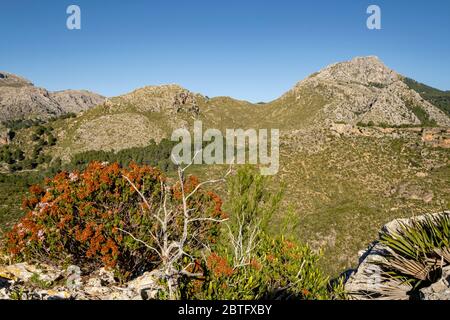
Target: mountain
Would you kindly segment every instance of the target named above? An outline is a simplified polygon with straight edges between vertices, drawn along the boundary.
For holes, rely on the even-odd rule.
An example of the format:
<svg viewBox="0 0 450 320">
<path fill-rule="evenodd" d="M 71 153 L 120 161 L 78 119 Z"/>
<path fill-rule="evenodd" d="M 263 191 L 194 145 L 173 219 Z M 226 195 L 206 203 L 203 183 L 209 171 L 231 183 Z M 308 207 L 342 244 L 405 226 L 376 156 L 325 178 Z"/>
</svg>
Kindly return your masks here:
<svg viewBox="0 0 450 320">
<path fill-rule="evenodd" d="M 182 127 L 190 128 L 194 119 L 201 119 L 206 126 L 222 129 L 231 128 L 279 128 L 285 135 L 297 130 L 314 130 L 327 129 L 335 123 L 343 123 L 354 126 L 411 127 L 450 126 L 450 118 L 445 112 L 425 99 L 417 92 L 408 86 L 406 78 L 387 67 L 376 57 L 357 57 L 347 62 L 333 64 L 299 82 L 290 90 L 274 101 L 264 104 L 255 104 L 226 97 L 209 98 L 176 85 L 148 86 L 118 97 L 112 98 L 85 112 L 78 117 L 61 126 L 61 145 L 65 148 L 59 150 L 62 156 L 88 150 L 115 150 L 146 145 L 151 138 L 157 141 L 170 135 L 174 129 Z"/>
<path fill-rule="evenodd" d="M 405 82 L 405 78 L 387 67 L 376 57 L 358 57 L 350 61 L 335 64 L 331 65 L 296 84 L 294 88 L 272 103 L 276 108 L 275 115 L 281 118 L 283 123 L 299 115 L 303 124 L 308 123 L 316 126 L 333 122 L 342 122 L 352 124 L 369 124 L 393 126 L 427 126 L 431 124 L 442 126 L 450 126 L 450 118 L 441 110 L 424 99 L 415 91 L 409 88 Z"/>
<path fill-rule="evenodd" d="M 387 67 L 377 57 L 359 57 L 349 61 L 333 64 L 299 82 L 279 98 L 264 104 L 256 104 L 227 97 L 210 98 L 177 85 L 147 86 L 121 96 L 108 99 L 72 118 L 58 119 L 49 124 L 51 134 L 56 140 L 56 145 L 44 144 L 38 153 L 40 140 L 32 141 L 37 128 L 19 129 L 11 142 L 9 149 L 22 148 L 27 159 L 35 154 L 44 160 L 47 156 L 69 161 L 77 154 L 90 150 L 117 150 L 148 146 L 151 139 L 159 140 L 169 137 L 175 128 L 185 127 L 191 129 L 194 119 L 202 119 L 204 128 L 217 128 L 221 130 L 228 128 L 277 128 L 281 130 L 280 169 L 270 187 L 279 188 L 280 183 L 287 184 L 283 213 L 295 212 L 292 234 L 296 237 L 311 244 L 313 249 L 324 249 L 324 266 L 331 275 L 348 267 L 356 260 L 358 251 L 375 237 L 380 226 L 395 218 L 417 215 L 423 212 L 435 212 L 450 206 L 450 118 L 444 111 L 445 104 L 433 103 L 436 91 L 422 90 L 416 83 L 414 88 L 408 79 Z M 192 166 L 199 178 L 220 176 L 224 168 L 217 166 Z M 16 88 L 35 88 L 19 79 L 9 79 Z M 279 230 L 283 216 L 276 216 L 272 225 L 275 232 Z"/>
<path fill-rule="evenodd" d="M 45 89 L 34 86 L 30 81 L 15 75 L 4 72 L 0 72 L 0 121 L 3 122 L 11 120 L 28 119 L 39 119 L 44 120 L 69 113 L 79 113 L 105 101 L 105 98 L 97 94 L 86 91 L 69 90 L 56 92 L 50 92 Z"/>
</svg>

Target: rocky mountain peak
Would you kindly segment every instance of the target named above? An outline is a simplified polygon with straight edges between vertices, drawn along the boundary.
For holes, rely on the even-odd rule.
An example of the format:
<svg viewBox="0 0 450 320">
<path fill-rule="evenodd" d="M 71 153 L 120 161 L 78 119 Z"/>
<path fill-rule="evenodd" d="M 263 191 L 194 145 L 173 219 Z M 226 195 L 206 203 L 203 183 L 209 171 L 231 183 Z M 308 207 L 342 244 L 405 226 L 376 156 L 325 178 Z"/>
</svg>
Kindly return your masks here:
<svg viewBox="0 0 450 320">
<path fill-rule="evenodd" d="M 357 57 L 349 61 L 333 64 L 320 71 L 316 76 L 322 80 L 334 81 L 344 83 L 360 83 L 366 85 L 389 85 L 401 78 L 396 72 L 389 68 L 376 56 L 368 56 L 366 57 Z"/>
<path fill-rule="evenodd" d="M 327 125 L 331 122 L 337 122 L 351 124 L 402 126 L 427 126 L 431 125 L 450 126 L 450 119 L 444 112 L 421 97 L 419 93 L 411 89 L 405 82 L 405 78 L 385 65 L 378 57 L 372 56 L 357 57 L 349 61 L 341 62 L 330 65 L 296 84 L 294 88 L 281 97 L 280 102 L 284 104 L 294 101 L 293 105 L 299 106 L 312 111 L 318 103 L 323 105 L 314 116 L 315 120 L 314 126 Z"/>
<path fill-rule="evenodd" d="M 7 87 L 18 87 L 29 86 L 33 86 L 33 83 L 26 79 L 10 73 L 6 72 L 0 71 L 0 87 L 4 86 Z"/>
<path fill-rule="evenodd" d="M 119 97 L 114 98 L 113 102 L 121 104 L 131 104 L 139 110 L 144 111 L 159 112 L 164 111 L 175 112 L 177 113 L 181 111 L 193 111 L 194 113 L 198 113 L 197 99 L 203 96 L 191 92 L 188 90 L 176 84 L 165 84 L 167 85 L 151 86 L 147 86 L 136 90 L 132 92 Z"/>
<path fill-rule="evenodd" d="M 5 121 L 23 119 L 47 119 L 69 113 L 77 113 L 88 109 L 105 101 L 104 97 L 100 95 L 86 91 L 70 90 L 54 92 L 50 92 L 43 88 L 36 87 L 28 80 L 13 74 L 5 72 L 0 72 L 0 121 Z"/>
</svg>

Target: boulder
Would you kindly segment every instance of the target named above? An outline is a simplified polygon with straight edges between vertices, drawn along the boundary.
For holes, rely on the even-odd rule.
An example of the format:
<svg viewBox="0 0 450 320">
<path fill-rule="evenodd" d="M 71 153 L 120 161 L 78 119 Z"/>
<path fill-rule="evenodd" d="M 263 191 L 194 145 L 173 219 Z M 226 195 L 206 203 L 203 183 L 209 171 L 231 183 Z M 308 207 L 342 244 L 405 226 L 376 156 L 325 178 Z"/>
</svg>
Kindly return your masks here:
<svg viewBox="0 0 450 320">
<path fill-rule="evenodd" d="M 150 272 L 146 272 L 141 276 L 133 280 L 128 283 L 128 288 L 136 292 L 140 295 L 141 299 L 146 300 L 156 299 L 160 290 L 162 289 L 157 280 L 162 278 L 161 272 L 158 270 L 154 270 Z"/>
<path fill-rule="evenodd" d="M 442 275 L 440 280 L 434 283 L 430 286 L 420 290 L 420 298 L 423 300 L 450 300 L 450 266 L 442 268 Z"/>
</svg>

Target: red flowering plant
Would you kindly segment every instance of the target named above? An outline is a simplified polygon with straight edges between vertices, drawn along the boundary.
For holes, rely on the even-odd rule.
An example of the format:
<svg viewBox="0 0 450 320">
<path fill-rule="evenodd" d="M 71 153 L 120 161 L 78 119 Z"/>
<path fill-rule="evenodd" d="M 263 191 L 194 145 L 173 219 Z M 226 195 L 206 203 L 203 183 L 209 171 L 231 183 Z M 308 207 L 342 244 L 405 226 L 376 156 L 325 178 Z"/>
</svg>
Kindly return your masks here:
<svg viewBox="0 0 450 320">
<path fill-rule="evenodd" d="M 156 168 L 131 164 L 127 169 L 116 164 L 104 164 L 92 161 L 83 172 L 63 172 L 50 179 L 46 179 L 43 186 L 33 186 L 30 190 L 31 196 L 22 203 L 26 214 L 12 229 L 6 236 L 6 250 L 17 260 L 78 264 L 87 272 L 103 266 L 117 271 L 121 278 L 127 279 L 143 271 L 158 268 L 164 258 L 155 248 L 160 244 L 156 242 L 163 234 L 168 242 L 177 239 L 184 231 L 180 216 L 181 208 L 189 210 L 191 222 L 188 231 L 194 234 L 197 242 L 190 241 L 190 247 L 182 250 L 192 253 L 199 249 L 201 244 L 212 243 L 217 232 L 217 225 L 213 220 L 223 218 L 220 198 L 212 192 L 208 192 L 200 188 L 185 202 L 180 195 L 181 188 L 186 193 L 198 186 L 198 180 L 193 177 L 187 178 L 182 187 L 180 182 L 168 187 L 167 178 Z M 163 226 L 160 222 L 158 213 L 167 208 L 163 203 L 170 202 L 171 217 Z M 211 221 L 204 219 L 194 220 L 199 216 L 210 217 Z"/>
</svg>

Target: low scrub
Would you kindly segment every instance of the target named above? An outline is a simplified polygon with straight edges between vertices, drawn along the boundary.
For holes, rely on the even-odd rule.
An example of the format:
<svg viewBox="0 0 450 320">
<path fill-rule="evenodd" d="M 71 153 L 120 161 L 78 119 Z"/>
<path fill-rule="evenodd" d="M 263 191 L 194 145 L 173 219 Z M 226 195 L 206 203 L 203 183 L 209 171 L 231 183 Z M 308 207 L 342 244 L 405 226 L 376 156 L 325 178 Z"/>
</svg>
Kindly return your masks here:
<svg viewBox="0 0 450 320">
<path fill-rule="evenodd" d="M 328 288 L 329 280 L 317 265 L 320 254 L 312 251 L 310 247 L 278 235 L 271 234 L 268 225 L 280 202 L 282 193 L 267 190 L 268 179 L 245 167 L 226 178 L 201 182 L 193 176 L 186 176 L 184 169 L 178 169 L 178 181 L 169 181 L 158 169 L 132 164 L 128 167 L 122 167 L 118 164 L 104 164 L 93 161 L 81 172 L 61 172 L 41 186 L 30 187 L 31 196 L 24 201 L 23 206 L 27 213 L 6 236 L 6 250 L 15 260 L 52 263 L 60 265 L 77 264 L 86 274 L 102 267 L 115 270 L 118 278 L 124 282 L 146 271 L 155 271 L 159 288 L 158 299 L 329 299 L 334 297 Z M 223 205 L 220 197 L 205 187 L 211 183 L 228 180 L 227 202 Z"/>
<path fill-rule="evenodd" d="M 279 237 L 272 237 L 264 235 L 253 253 L 251 260 L 246 264 L 235 266 L 233 262 L 233 253 L 227 252 L 219 253 L 213 253 L 209 256 L 205 265 L 205 279 L 191 281 L 186 291 L 186 298 L 192 299 L 213 300 L 221 299 L 238 300 L 273 299 L 329 299 L 333 297 L 328 287 L 329 280 L 317 265 L 320 255 L 313 252 L 309 246 Z"/>
</svg>

